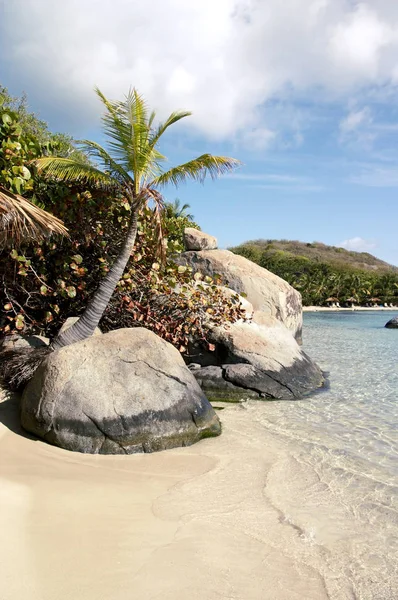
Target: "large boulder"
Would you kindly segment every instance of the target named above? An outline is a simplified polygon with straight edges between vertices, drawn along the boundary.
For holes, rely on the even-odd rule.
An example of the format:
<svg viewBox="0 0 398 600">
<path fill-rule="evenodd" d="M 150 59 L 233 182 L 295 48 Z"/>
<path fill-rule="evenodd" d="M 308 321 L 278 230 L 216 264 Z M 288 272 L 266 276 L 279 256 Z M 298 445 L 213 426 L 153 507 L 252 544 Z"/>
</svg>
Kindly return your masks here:
<svg viewBox="0 0 398 600">
<path fill-rule="evenodd" d="M 217 248 L 217 238 L 194 228 L 185 228 L 184 233 L 184 245 L 186 250 L 211 250 Z"/>
<path fill-rule="evenodd" d="M 221 276 L 230 288 L 240 294 L 245 294 L 247 299 L 253 306 L 255 310 L 267 313 L 282 322 L 292 333 L 298 342 L 301 342 L 302 330 L 302 308 L 301 295 L 285 281 L 276 275 L 241 256 L 226 250 L 204 250 L 202 251 L 188 251 L 180 254 L 176 259 L 178 264 L 191 266 L 194 272 L 199 272 L 212 277 L 217 274 Z"/>
<path fill-rule="evenodd" d="M 388 321 L 385 326 L 387 328 L 398 329 L 398 316 L 397 316 Z"/>
<path fill-rule="evenodd" d="M 245 397 L 253 397 L 269 399 L 298 399 L 323 386 L 324 378 L 320 369 L 303 351 L 291 334 L 279 321 L 269 315 L 256 313 L 253 322 L 236 322 L 227 327 L 217 327 L 211 330 L 210 337 L 214 345 L 214 351 L 210 352 L 204 347 L 197 345 L 191 349 L 190 361 L 203 366 L 192 371 L 207 395 L 212 400 L 224 398 Z"/>
<path fill-rule="evenodd" d="M 221 432 L 219 420 L 195 379 L 185 364 L 180 354 L 174 347 L 145 328 L 116 330 L 100 336 L 95 336 L 52 353 L 47 357 L 25 389 L 22 397 L 21 412 L 22 424 L 24 428 L 51 443 L 66 449 L 87 453 L 110 454 L 148 452 L 193 444 L 202 438 L 217 435 Z"/>
</svg>

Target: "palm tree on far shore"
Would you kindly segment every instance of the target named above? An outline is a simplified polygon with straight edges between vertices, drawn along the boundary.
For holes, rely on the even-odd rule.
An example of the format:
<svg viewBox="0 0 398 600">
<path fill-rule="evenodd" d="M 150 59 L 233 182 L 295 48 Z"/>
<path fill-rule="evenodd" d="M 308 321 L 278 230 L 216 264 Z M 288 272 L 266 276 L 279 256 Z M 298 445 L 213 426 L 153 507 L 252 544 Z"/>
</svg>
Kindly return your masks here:
<svg viewBox="0 0 398 600">
<path fill-rule="evenodd" d="M 180 217 L 185 218 L 191 221 L 195 220 L 194 219 L 194 215 L 186 211 L 192 207 L 187 203 L 181 204 L 180 198 L 176 198 L 173 202 L 166 202 L 165 205 L 166 216 L 171 217 L 179 218 Z"/>
<path fill-rule="evenodd" d="M 238 166 L 240 162 L 233 158 L 204 154 L 183 164 L 164 171 L 162 165 L 166 159 L 158 149 L 159 141 L 168 128 L 192 113 L 185 111 L 174 112 L 162 123 L 154 127 L 155 113 L 149 111 L 143 98 L 135 89 L 131 89 L 122 101 L 108 100 L 97 87 L 96 92 L 105 109 L 102 120 L 107 142 L 106 149 L 92 141 L 84 141 L 79 144 L 89 156 L 97 162 L 97 166 L 77 161 L 72 158 L 46 157 L 37 159 L 35 163 L 39 171 L 59 181 L 84 183 L 106 191 L 110 194 L 120 195 L 128 202 L 131 212 L 130 223 L 124 244 L 112 267 L 102 281 L 82 315 L 74 325 L 56 337 L 51 344 L 51 349 L 55 350 L 84 339 L 92 335 L 102 316 L 131 255 L 136 238 L 138 211 L 150 201 L 154 202 L 159 238 L 161 235 L 161 221 L 160 216 L 163 205 L 163 200 L 159 189 L 168 184 L 176 186 L 190 179 L 203 182 L 207 175 L 214 178 Z"/>
</svg>

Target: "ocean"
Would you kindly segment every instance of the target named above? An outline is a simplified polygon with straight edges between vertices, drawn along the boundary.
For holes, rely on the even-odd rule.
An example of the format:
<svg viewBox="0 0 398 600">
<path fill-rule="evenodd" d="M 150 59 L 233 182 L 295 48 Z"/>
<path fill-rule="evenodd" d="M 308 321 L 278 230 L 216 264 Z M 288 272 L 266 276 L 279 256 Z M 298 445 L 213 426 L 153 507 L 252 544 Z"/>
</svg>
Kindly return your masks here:
<svg viewBox="0 0 398 600">
<path fill-rule="evenodd" d="M 266 410 L 256 411 L 256 417 L 276 441 L 288 446 L 288 457 L 272 477 L 272 485 L 268 485 L 270 499 L 280 512 L 281 521 L 295 527 L 307 544 L 306 556 L 295 556 L 314 568 L 324 577 L 330 597 L 339 599 L 384 600 L 398 599 L 398 331 L 384 328 L 385 322 L 395 315 L 388 312 L 351 312 L 306 313 L 304 317 L 304 350 L 329 374 L 330 388 L 302 401 L 269 403 Z"/>
</svg>

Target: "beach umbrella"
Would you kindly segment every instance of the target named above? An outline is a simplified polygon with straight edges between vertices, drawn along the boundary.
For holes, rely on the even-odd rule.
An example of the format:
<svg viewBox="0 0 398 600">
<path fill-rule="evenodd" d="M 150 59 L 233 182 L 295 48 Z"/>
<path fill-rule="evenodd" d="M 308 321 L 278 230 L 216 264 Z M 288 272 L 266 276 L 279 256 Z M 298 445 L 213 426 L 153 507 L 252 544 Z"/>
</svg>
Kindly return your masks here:
<svg viewBox="0 0 398 600">
<path fill-rule="evenodd" d="M 353 297 L 348 298 L 346 301 L 348 302 L 355 303 L 353 302 L 357 303 L 357 299 Z"/>
<path fill-rule="evenodd" d="M 381 299 L 379 298 L 371 298 L 370 301 L 373 302 L 381 302 Z"/>
<path fill-rule="evenodd" d="M 330 297 L 326 299 L 326 302 L 339 302 L 339 299 L 335 297 Z"/>
<path fill-rule="evenodd" d="M 0 249 L 4 248 L 7 244 L 18 245 L 24 242 L 33 241 L 40 241 L 52 234 L 68 235 L 68 231 L 61 220 L 44 210 L 38 207 L 23 197 L 8 190 L 0 186 Z"/>
</svg>

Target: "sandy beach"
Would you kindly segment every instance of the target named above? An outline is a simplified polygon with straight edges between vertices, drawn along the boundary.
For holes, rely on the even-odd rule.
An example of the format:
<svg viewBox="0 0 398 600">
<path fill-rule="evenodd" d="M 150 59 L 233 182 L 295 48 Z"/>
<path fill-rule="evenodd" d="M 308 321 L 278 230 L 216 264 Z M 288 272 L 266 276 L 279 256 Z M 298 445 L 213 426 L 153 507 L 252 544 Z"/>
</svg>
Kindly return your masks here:
<svg viewBox="0 0 398 600">
<path fill-rule="evenodd" d="M 106 600 L 149 599 L 176 600 L 196 599 L 287 600 L 349 598 L 349 584 L 329 568 L 324 556 L 311 544 L 311 514 L 323 519 L 327 512 L 318 493 L 314 496 L 319 480 L 313 472 L 308 472 L 269 431 L 265 437 L 260 415 L 277 403 L 251 402 L 229 406 L 220 412 L 224 431 L 220 438 L 205 440 L 191 447 L 147 455 L 123 456 L 96 456 L 71 453 L 28 437 L 19 429 L 16 401 L 6 400 L 0 403 L 0 527 L 2 532 L 0 594 L 1 600 Z M 332 540 L 325 525 L 322 534 L 343 553 L 343 540 Z"/>
</svg>

